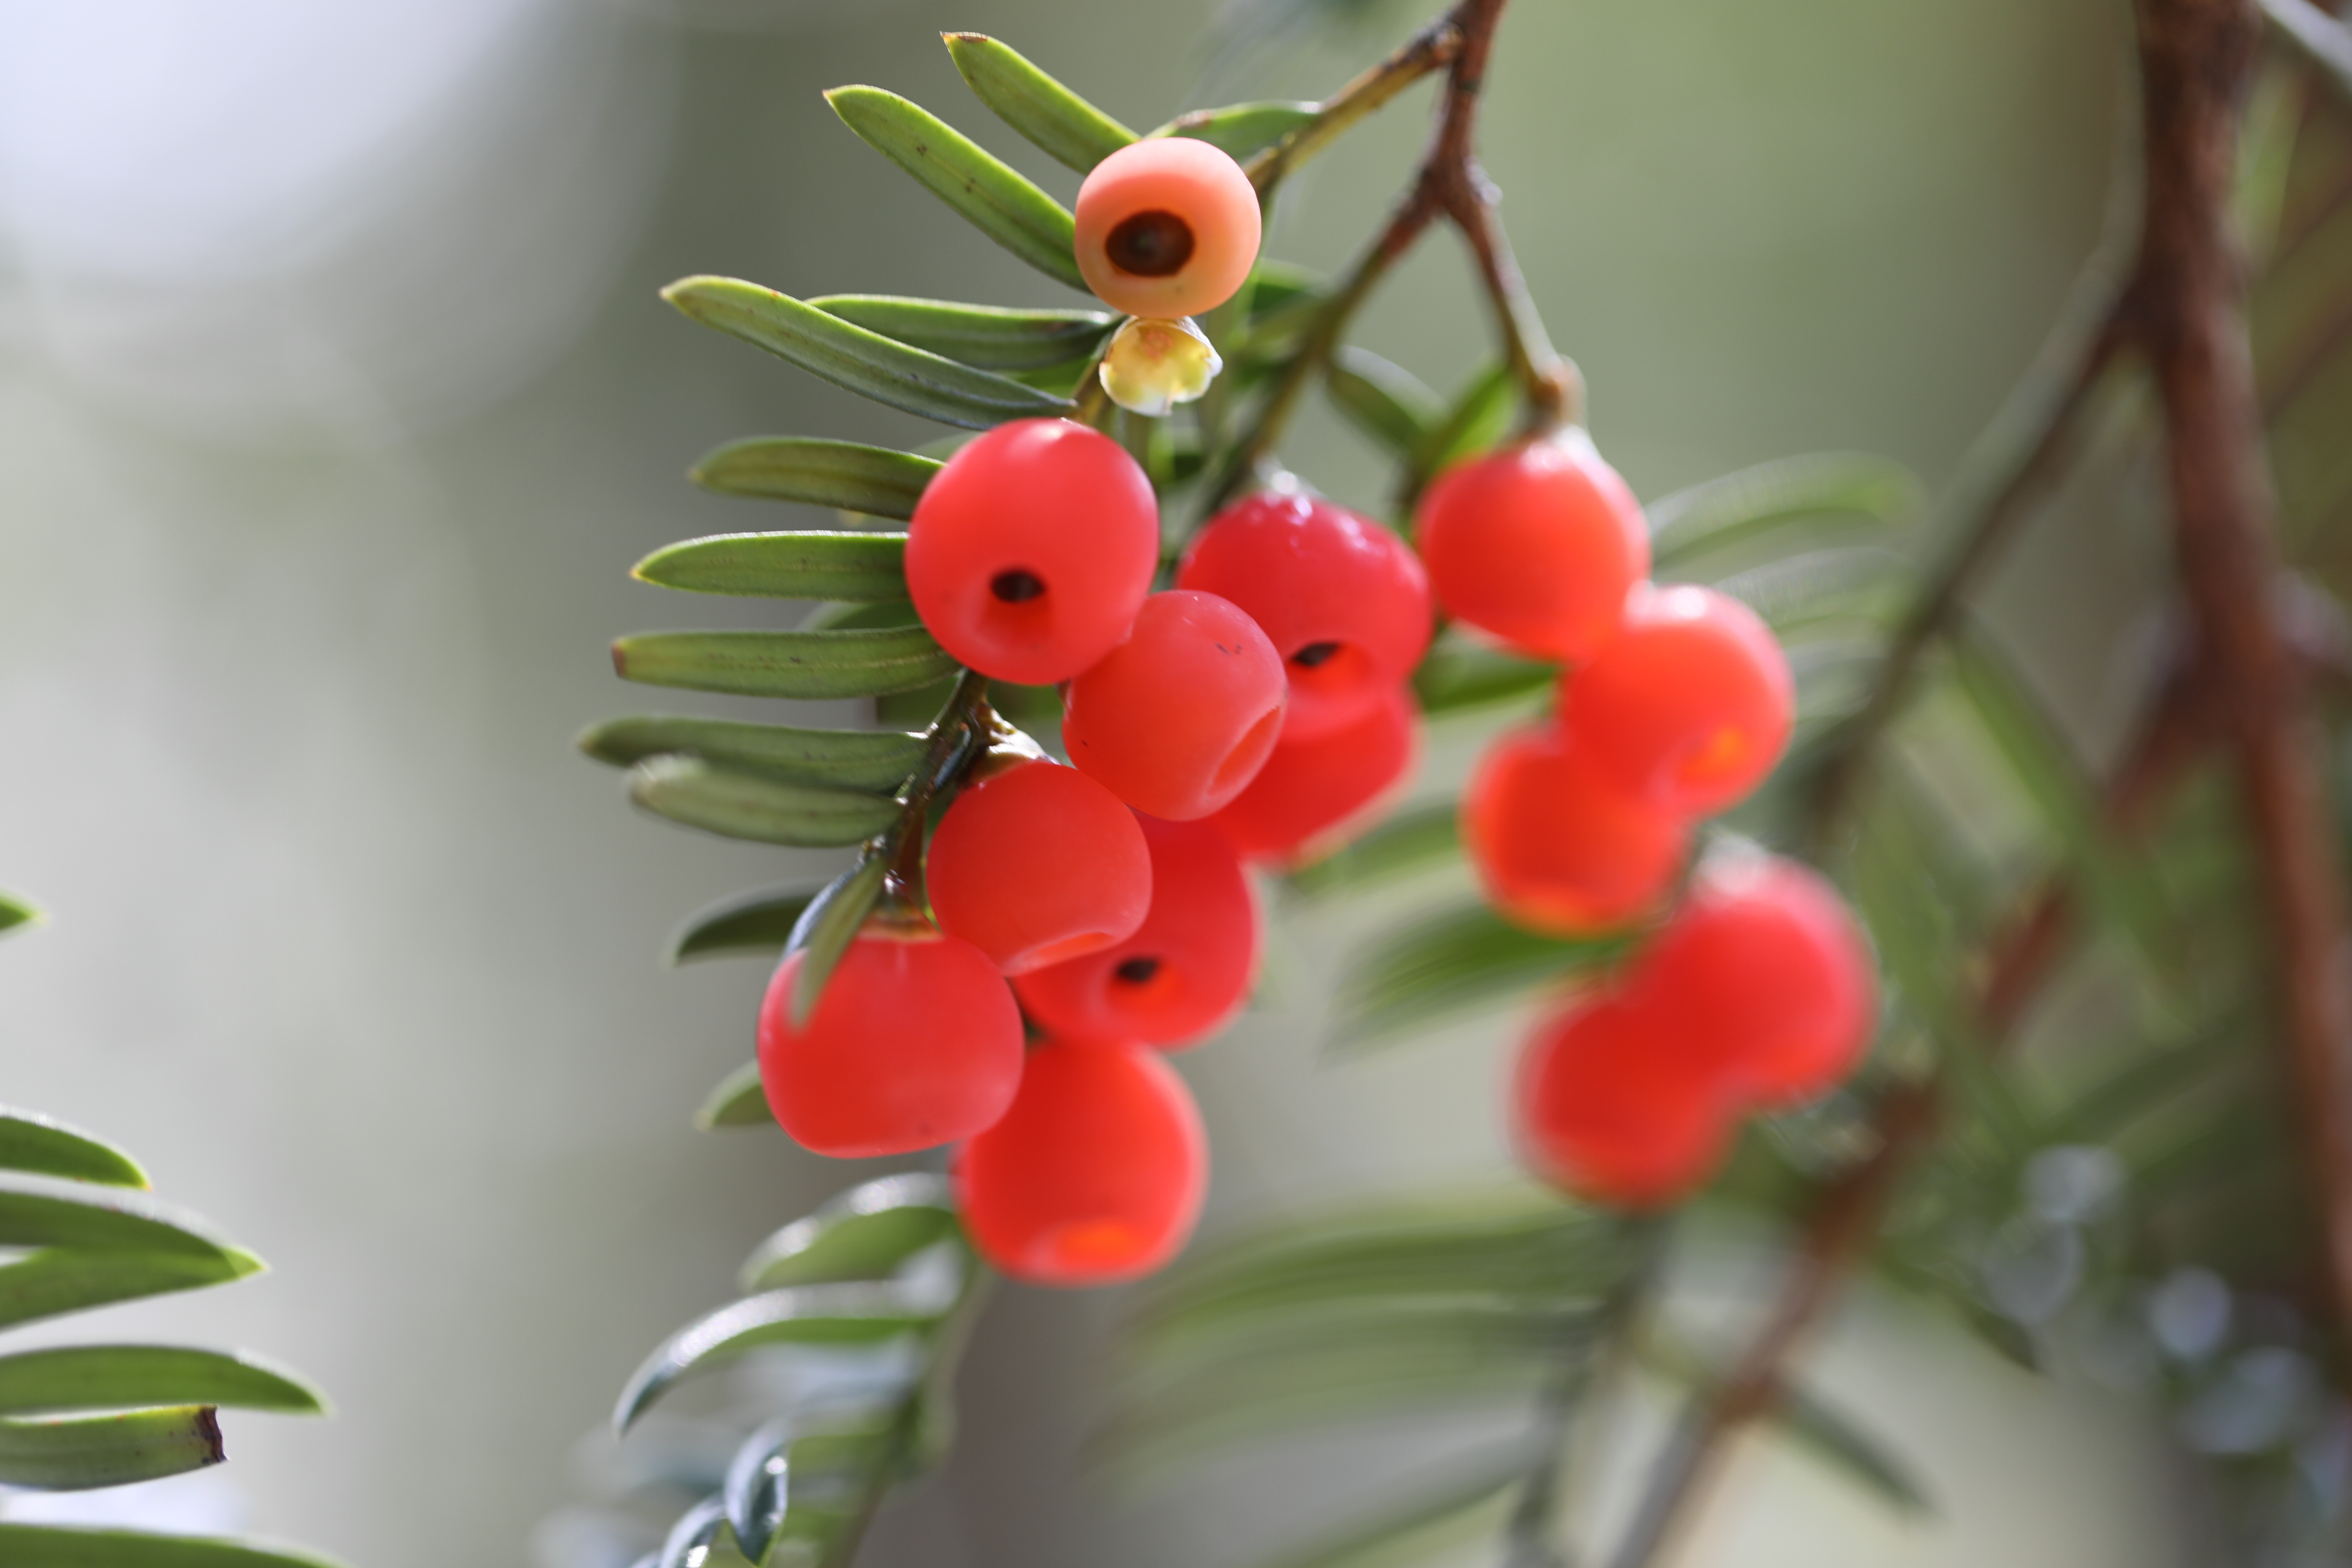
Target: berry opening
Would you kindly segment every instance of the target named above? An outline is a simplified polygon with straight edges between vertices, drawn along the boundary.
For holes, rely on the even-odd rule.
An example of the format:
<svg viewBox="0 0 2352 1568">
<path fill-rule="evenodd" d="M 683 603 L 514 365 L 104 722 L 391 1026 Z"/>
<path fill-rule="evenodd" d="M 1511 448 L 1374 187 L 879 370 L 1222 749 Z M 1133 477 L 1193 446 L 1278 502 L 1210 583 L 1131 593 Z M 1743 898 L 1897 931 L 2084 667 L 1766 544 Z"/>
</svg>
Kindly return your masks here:
<svg viewBox="0 0 2352 1568">
<path fill-rule="evenodd" d="M 1129 216 L 1113 227 L 1104 241 L 1105 255 L 1119 270 L 1138 277 L 1164 278 L 1180 272 L 1192 258 L 1197 246 L 1192 226 L 1178 214 L 1163 210 L 1149 210 Z"/>
<path fill-rule="evenodd" d="M 1310 669 L 1317 668 L 1340 652 L 1342 645 L 1335 639 L 1307 644 L 1290 656 L 1290 662 L 1301 668 Z"/>
<path fill-rule="evenodd" d="M 997 574 L 991 581 L 991 592 L 998 600 L 1010 604 L 1024 603 L 1041 596 L 1045 593 L 1045 584 L 1036 574 L 1023 569 L 1012 569 Z"/>
<path fill-rule="evenodd" d="M 1162 960 L 1155 956 L 1139 955 L 1123 961 L 1116 966 L 1113 972 L 1115 979 L 1123 984 L 1139 986 L 1148 984 L 1158 976 L 1162 966 Z"/>
<path fill-rule="evenodd" d="M 1285 710 L 1279 705 L 1258 719 L 1220 763 L 1212 781 L 1212 794 L 1227 795 L 1235 793 L 1262 769 L 1284 721 Z"/>
</svg>

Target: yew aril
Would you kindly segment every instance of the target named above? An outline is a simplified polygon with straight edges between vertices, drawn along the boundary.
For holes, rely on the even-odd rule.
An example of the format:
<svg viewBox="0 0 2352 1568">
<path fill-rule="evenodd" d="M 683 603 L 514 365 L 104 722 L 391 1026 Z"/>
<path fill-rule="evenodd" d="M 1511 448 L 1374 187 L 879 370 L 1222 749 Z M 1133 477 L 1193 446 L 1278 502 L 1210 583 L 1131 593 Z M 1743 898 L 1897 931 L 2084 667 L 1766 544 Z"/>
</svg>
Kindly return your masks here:
<svg viewBox="0 0 2352 1568">
<path fill-rule="evenodd" d="M 920 921 L 872 920 L 845 950 L 805 1025 L 795 1029 L 789 1021 L 790 996 L 805 953 L 788 956 L 771 980 L 760 1012 L 757 1039 L 761 1080 L 772 1114 L 788 1133 L 811 1151 L 841 1158 L 900 1154 L 970 1137 L 997 1121 L 1011 1104 L 1023 1070 L 1024 1030 L 1020 1011 L 1003 977 L 979 949 Z"/>
<path fill-rule="evenodd" d="M 1016 973 L 1107 947 L 1135 933 L 1150 904 L 1151 879 L 1149 850 L 1133 813 L 1107 789 L 1074 769 L 1043 759 L 1020 761 L 966 787 L 943 815 L 929 846 L 925 875 L 933 910 L 942 929 L 978 946 L 1005 973 Z"/>
<path fill-rule="evenodd" d="M 1152 595 L 1144 603 L 1127 638 L 1068 685 L 1062 733 L 1071 763 L 1139 811 L 1168 820 L 1188 821 L 1209 816 L 1237 795 L 1262 767 L 1280 734 L 1286 687 L 1281 659 L 1265 636 L 1243 610 L 1215 595 L 1179 589 Z"/>
<path fill-rule="evenodd" d="M 1785 656 L 1769 626 L 1746 605 L 1710 587 L 1647 585 L 1630 597 L 1621 630 L 1587 667 L 1564 677 L 1562 708 L 1566 728 L 1622 785 L 1669 809 L 1695 816 L 1713 814 L 1737 804 L 1767 778 L 1785 748 L 1793 721 L 1795 687 Z"/>
<path fill-rule="evenodd" d="M 1097 1286 L 1134 1279 L 1159 1268 L 1181 1250 L 1195 1225 L 1207 1184 L 1207 1146 L 1197 1107 L 1184 1083 L 1157 1053 L 1134 1045 L 1055 1039 L 1031 1052 L 1018 1096 L 1005 1117 L 959 1150 L 951 1171 L 958 1209 L 975 1247 L 995 1267 L 1016 1279 L 1052 1286 Z"/>
<path fill-rule="evenodd" d="M 1142 924 L 1128 940 L 1076 959 L 1025 973 L 1013 982 L 1022 1004 L 1037 1022 L 1053 1034 L 1170 1046 L 1195 1041 L 1222 1026 L 1245 1002 L 1260 952 L 1259 914 L 1240 860 L 1223 835 L 1209 823 L 1171 823 L 1147 817 L 1139 819 L 1151 857 L 1152 899 Z"/>
<path fill-rule="evenodd" d="M 1111 153 L 1094 167 L 1081 185 L 1074 212 L 1076 260 L 1089 288 L 1114 309 L 1141 318 L 1181 318 L 1202 314 L 1231 298 L 1248 277 L 1261 241 L 1262 218 L 1256 192 L 1240 165 L 1223 151 L 1194 138 L 1167 137 L 1139 141 Z"/>
<path fill-rule="evenodd" d="M 1734 1106 L 1722 1079 L 1696 1068 L 1663 1017 L 1627 997 L 1611 996 L 1570 1006 L 1540 1023 L 1521 1049 L 1512 1095 L 1514 1134 L 1522 1160 L 1535 1173 L 1577 1196 L 1619 1207 L 1648 1210 L 1674 1204 L 1704 1184 L 1724 1157 L 1734 1119 Z"/>
<path fill-rule="evenodd" d="M 1419 749 L 1418 712 L 1408 689 L 1393 685 L 1381 693 L 1371 710 L 1342 727 L 1305 740 L 1285 735 L 1250 785 L 1210 820 L 1244 859 L 1289 868 L 1325 856 L 1377 822 L 1409 781 Z"/>
<path fill-rule="evenodd" d="M 1390 530 L 1326 500 L 1296 493 L 1261 492 L 1231 505 L 1210 521 L 1189 550 L 1178 574 L 1178 586 L 1217 594 L 1241 607 L 1260 626 L 1285 661 L 1289 690 L 1284 738 L 1303 742 L 1361 719 L 1413 670 L 1431 637 L 1432 605 L 1427 576 L 1412 550 Z"/>
<path fill-rule="evenodd" d="M 1877 1011 L 1874 969 L 1864 934 L 1835 889 L 1811 868 L 1776 856 L 1745 854 L 1712 857 L 1694 878 L 1689 893 L 1636 963 L 1629 986 L 1713 1068 L 1737 1082 L 1750 1102 L 1773 1109 L 1823 1095 L 1852 1072 L 1870 1042 Z"/>
<path fill-rule="evenodd" d="M 1144 471 L 1116 440 L 1069 420 L 1039 418 L 1004 424 L 965 445 L 932 477 L 917 502 L 908 533 L 904 565 L 910 597 L 926 629 L 959 661 L 993 679 L 1031 685 L 1058 683 L 1094 664 L 1125 637 L 1157 571 L 1160 546 L 1157 500 Z"/>
<path fill-rule="evenodd" d="M 1539 722 L 1497 736 L 1479 760 L 1463 798 L 1461 824 L 1465 850 L 1489 900 L 1505 917 L 1530 930 L 1559 936 L 1589 936 L 1625 926 L 1654 911 L 1668 893 L 1687 853 L 1690 829 L 1683 817 L 1626 790 L 1556 724 Z"/>
<path fill-rule="evenodd" d="M 1642 509 L 1625 483 L 1599 455 L 1581 428 L 1571 429 L 1471 459 L 1444 471 L 1425 491 L 1417 508 L 1416 540 L 1437 599 L 1449 614 L 1538 658 L 1578 663 L 1593 657 L 1615 632 L 1629 591 L 1647 574 L 1652 555 Z"/>
</svg>

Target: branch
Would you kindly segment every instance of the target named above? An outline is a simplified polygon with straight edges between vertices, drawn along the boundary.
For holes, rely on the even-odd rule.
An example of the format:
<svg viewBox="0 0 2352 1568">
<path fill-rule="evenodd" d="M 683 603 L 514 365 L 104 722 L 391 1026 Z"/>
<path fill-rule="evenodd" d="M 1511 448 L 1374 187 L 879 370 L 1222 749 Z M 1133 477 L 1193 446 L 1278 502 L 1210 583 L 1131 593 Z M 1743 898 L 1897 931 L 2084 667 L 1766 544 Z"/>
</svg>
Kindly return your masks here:
<svg viewBox="0 0 2352 1568">
<path fill-rule="evenodd" d="M 1253 157 L 1244 167 L 1262 201 L 1269 198 L 1283 178 L 1322 150 L 1344 132 L 1381 107 L 1422 77 L 1453 62 L 1464 47 L 1464 32 L 1452 12 L 1429 24 L 1384 60 L 1367 69 L 1318 106 L 1314 117 Z M 1181 128 L 1189 116 L 1175 122 Z"/>
<path fill-rule="evenodd" d="M 1731 1373 L 1712 1394 L 1695 1397 L 1613 1561 L 1613 1568 L 1647 1568 L 1658 1560 L 1675 1530 L 1721 1468 L 1735 1436 L 1773 1409 L 1783 1391 L 1785 1366 L 1835 1300 L 1844 1276 L 1862 1260 L 1903 1173 L 1936 1135 L 1943 1097 L 1940 1079 L 1931 1078 L 1893 1089 L 1881 1102 L 1874 1120 L 1873 1152 L 1828 1181 L 1819 1191 L 1793 1265 L 1763 1323 Z M 2137 829 L 2208 744 L 2219 721 L 2216 689 L 2200 660 L 2182 664 L 2165 683 L 2150 717 L 2105 792 L 2105 812 L 2126 831 Z M 2074 923 L 2074 898 L 2067 884 L 2054 873 L 1994 948 L 1976 1007 L 1989 1046 L 2000 1050 L 2013 1036 L 2026 1005 L 2063 953 Z"/>
<path fill-rule="evenodd" d="M 2293 45 L 2318 71 L 2338 96 L 2352 100 L 2352 35 L 2342 23 L 2308 0 L 2260 0 L 2263 11 L 2281 37 Z"/>
<path fill-rule="evenodd" d="M 2245 328 L 2242 270 L 2230 241 L 2228 205 L 2234 165 L 2238 103 L 2260 37 L 2255 0 L 2138 0 L 2147 197 L 2142 247 L 2146 341 L 2168 431 L 2167 459 L 2178 572 L 2221 687 L 2268 908 L 2294 1109 L 2325 1230 L 2322 1251 L 2340 1329 L 2352 1322 L 2352 997 L 2345 984 L 2347 920 L 2337 837 L 2327 800 L 2322 742 L 2294 650 L 2281 625 L 2281 562 L 2261 447 L 2260 416 Z"/>
</svg>

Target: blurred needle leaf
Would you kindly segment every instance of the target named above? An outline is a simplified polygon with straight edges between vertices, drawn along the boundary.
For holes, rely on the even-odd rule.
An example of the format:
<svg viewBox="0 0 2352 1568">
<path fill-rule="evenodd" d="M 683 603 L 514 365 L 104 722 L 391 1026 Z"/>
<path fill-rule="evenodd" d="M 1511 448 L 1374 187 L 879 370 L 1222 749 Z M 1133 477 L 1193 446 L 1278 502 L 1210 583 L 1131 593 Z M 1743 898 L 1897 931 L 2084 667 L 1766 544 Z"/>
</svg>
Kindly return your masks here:
<svg viewBox="0 0 2352 1568">
<path fill-rule="evenodd" d="M 631 769 L 629 796 L 637 805 L 673 822 L 732 838 L 803 847 L 831 847 L 858 843 L 889 827 L 899 816 L 898 804 L 887 796 L 793 782 L 692 756 L 668 754 L 648 757 Z"/>
<path fill-rule="evenodd" d="M 695 1125 L 704 1131 L 746 1126 L 774 1125 L 772 1112 L 766 1098 L 759 1065 L 755 1060 L 736 1070 L 713 1089 L 695 1116 Z"/>
<path fill-rule="evenodd" d="M 226 1457 L 215 1411 L 206 1405 L 49 1419 L 0 1418 L 0 1484 L 41 1490 L 85 1490 L 128 1485 L 184 1473 L 223 1462 Z"/>
<path fill-rule="evenodd" d="M 803 782 L 893 794 L 916 771 L 925 752 L 925 737 L 907 732 L 819 730 L 676 715 L 629 717 L 606 721 L 583 732 L 575 742 L 587 756 L 623 768 L 660 753 L 686 753 L 716 763 L 739 765 Z"/>
<path fill-rule="evenodd" d="M 109 1185 L 144 1189 L 151 1184 L 145 1173 L 127 1153 L 85 1132 L 29 1111 L 0 1107 L 0 1168 Z"/>
<path fill-rule="evenodd" d="M 769 1237 L 751 1255 L 741 1269 L 742 1289 L 751 1293 L 795 1285 L 887 1279 L 916 1252 L 959 1235 L 956 1215 L 945 1178 L 929 1173 L 905 1173 L 862 1184 Z"/>
<path fill-rule="evenodd" d="M 62 1347 L 0 1357 L 0 1414 L 194 1405 L 236 1407 L 291 1414 L 323 1414 L 326 1405 L 318 1391 L 289 1373 L 244 1356 L 173 1347 L 117 1344 Z"/>
<path fill-rule="evenodd" d="M 800 919 L 820 889 L 798 884 L 755 889 L 716 902 L 690 916 L 671 941 L 667 960 L 673 965 L 700 958 L 759 953 L 773 959 L 782 953 Z"/>
<path fill-rule="evenodd" d="M 814 700 L 872 696 L 925 686 L 954 672 L 957 664 L 919 626 L 868 630 L 641 633 L 616 640 L 612 648 L 616 674 L 644 683 L 737 695 Z"/>
<path fill-rule="evenodd" d="M 787 958 L 795 952 L 803 954 L 788 1004 L 788 1019 L 793 1027 L 804 1027 L 834 971 L 879 896 L 888 869 L 886 856 L 868 850 L 858 864 L 826 886 L 807 907 L 793 928 L 787 948 Z"/>
<path fill-rule="evenodd" d="M 65 1528 L 0 1522 L 0 1561 L 12 1568 L 342 1568 L 331 1560 L 309 1553 L 211 1538 L 128 1531 Z"/>
</svg>

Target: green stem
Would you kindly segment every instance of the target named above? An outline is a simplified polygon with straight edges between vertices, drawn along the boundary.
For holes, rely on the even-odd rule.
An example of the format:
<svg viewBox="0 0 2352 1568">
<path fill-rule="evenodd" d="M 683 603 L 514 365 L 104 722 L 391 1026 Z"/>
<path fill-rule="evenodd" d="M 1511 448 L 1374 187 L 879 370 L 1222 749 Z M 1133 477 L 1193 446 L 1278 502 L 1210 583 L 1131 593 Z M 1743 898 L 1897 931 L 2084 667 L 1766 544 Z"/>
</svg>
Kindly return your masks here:
<svg viewBox="0 0 2352 1568">
<path fill-rule="evenodd" d="M 1262 200 L 1269 199 L 1283 178 L 1423 77 L 1451 63 L 1463 48 L 1464 32 L 1456 18 L 1464 6 L 1430 24 L 1385 59 L 1359 75 L 1318 106 L 1315 117 L 1253 157 L 1244 167 Z"/>
<path fill-rule="evenodd" d="M 988 678 L 966 668 L 959 677 L 947 705 L 934 725 L 923 763 L 910 782 L 898 818 L 876 845 L 875 851 L 890 857 L 896 893 L 919 907 L 921 902 L 921 870 L 925 821 L 933 802 L 952 793 L 973 763 L 985 752 L 992 718 L 986 702 Z"/>
</svg>

